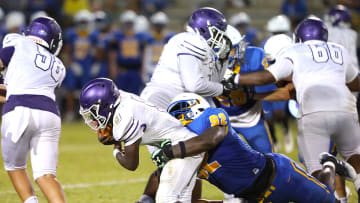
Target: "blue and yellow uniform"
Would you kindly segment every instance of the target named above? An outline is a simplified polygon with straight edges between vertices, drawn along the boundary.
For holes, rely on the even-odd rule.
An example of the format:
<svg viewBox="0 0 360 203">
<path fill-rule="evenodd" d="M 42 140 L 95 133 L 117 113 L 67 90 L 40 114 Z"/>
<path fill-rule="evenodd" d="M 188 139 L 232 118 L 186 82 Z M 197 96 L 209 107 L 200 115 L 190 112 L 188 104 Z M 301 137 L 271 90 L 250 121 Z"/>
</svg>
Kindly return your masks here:
<svg viewBox="0 0 360 203">
<path fill-rule="evenodd" d="M 147 33 L 143 32 L 135 33 L 131 32 L 127 33 L 120 31 L 115 31 L 110 38 L 108 45 L 110 49 L 117 51 L 117 57 L 116 61 L 119 67 L 121 67 L 124 71 L 120 74 L 119 74 L 115 80 L 115 82 L 120 89 L 127 91 L 132 93 L 139 94 L 141 89 L 144 85 L 142 81 L 141 74 L 142 62 L 144 49 L 146 44 L 150 40 L 151 36 Z"/>
<path fill-rule="evenodd" d="M 261 101 L 254 100 L 251 95 L 258 93 L 266 93 L 278 89 L 273 83 L 269 85 L 257 86 L 253 86 L 239 89 L 231 92 L 230 98 L 222 97 L 218 97 L 214 100 L 217 107 L 223 108 L 229 114 L 232 123 L 236 132 L 242 134 L 249 144 L 252 147 L 256 150 L 265 153 L 273 152 L 272 139 L 266 122 L 263 118 L 262 113 Z M 263 49 L 257 47 L 247 46 L 245 51 L 241 66 L 239 65 L 235 66 L 234 73 L 247 73 L 265 70 L 268 65 Z"/>
<path fill-rule="evenodd" d="M 86 83 L 95 78 L 100 77 L 108 77 L 108 65 L 102 61 L 98 61 L 94 55 L 94 49 L 98 44 L 101 40 L 98 32 L 88 33 L 84 31 L 80 32 L 73 28 L 66 31 L 65 37 L 65 42 L 67 46 L 69 46 L 71 54 L 71 63 L 64 81 L 64 85 L 67 89 L 72 91 L 81 89 Z"/>
<path fill-rule="evenodd" d="M 273 202 L 280 203 L 292 201 L 299 203 L 302 202 L 332 203 L 336 200 L 331 190 L 325 185 L 321 183 L 298 167 L 295 162 L 283 155 L 270 153 L 265 155 L 249 147 L 236 133 L 232 128 L 227 114 L 224 110 L 210 107 L 205 110 L 202 114 L 187 126 L 192 131 L 200 135 L 207 129 L 219 125 L 227 127 L 227 134 L 222 142 L 214 149 L 208 152 L 207 160 L 202 166 L 199 171 L 200 177 L 205 179 L 223 191 L 229 194 L 235 194 L 235 196 L 256 199 L 261 202 Z"/>
</svg>

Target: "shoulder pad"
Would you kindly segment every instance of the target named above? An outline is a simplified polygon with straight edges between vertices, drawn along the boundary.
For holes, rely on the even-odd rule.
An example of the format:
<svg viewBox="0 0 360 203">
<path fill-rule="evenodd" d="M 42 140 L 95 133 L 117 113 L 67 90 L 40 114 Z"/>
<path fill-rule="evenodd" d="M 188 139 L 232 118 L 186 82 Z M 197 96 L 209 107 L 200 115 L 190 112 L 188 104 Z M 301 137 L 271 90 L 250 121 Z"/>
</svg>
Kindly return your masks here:
<svg viewBox="0 0 360 203">
<path fill-rule="evenodd" d="M 195 57 L 200 59 L 201 60 L 205 60 L 207 56 L 207 51 L 209 48 L 205 40 L 199 35 L 195 33 L 191 33 L 187 32 L 183 34 L 180 44 L 180 47 L 183 53 L 195 56 Z"/>
<path fill-rule="evenodd" d="M 124 141 L 125 143 L 128 141 L 137 134 L 137 133 L 140 128 L 140 124 L 138 120 L 134 119 L 130 111 L 132 111 L 129 109 L 121 108 L 117 108 L 115 111 L 113 119 L 113 135 L 115 140 L 118 141 Z"/>
<path fill-rule="evenodd" d="M 264 68 L 267 68 L 268 64 L 266 58 L 265 60 L 265 55 L 263 49 L 261 48 L 249 46 L 249 47 L 246 48 L 245 57 L 245 63 L 248 63 L 249 72 L 252 72 L 264 70 Z"/>
<path fill-rule="evenodd" d="M 223 126 L 227 126 L 229 123 L 229 117 L 225 110 L 218 108 L 211 107 L 207 109 L 206 108 L 207 117 L 208 117 L 211 124 L 211 128 L 212 127 L 220 125 Z"/>
<path fill-rule="evenodd" d="M 5 35 L 5 36 L 3 40 L 3 47 L 14 46 L 18 43 L 21 38 L 25 38 L 21 35 L 16 33 L 12 33 Z"/>
</svg>

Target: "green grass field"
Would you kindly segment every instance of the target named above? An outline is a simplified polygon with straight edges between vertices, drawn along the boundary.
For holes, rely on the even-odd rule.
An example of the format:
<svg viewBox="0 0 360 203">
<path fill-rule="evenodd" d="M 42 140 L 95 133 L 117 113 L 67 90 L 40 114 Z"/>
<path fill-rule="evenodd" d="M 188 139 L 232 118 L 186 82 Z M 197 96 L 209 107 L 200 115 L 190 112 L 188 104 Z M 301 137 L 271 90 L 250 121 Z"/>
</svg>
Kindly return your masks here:
<svg viewBox="0 0 360 203">
<path fill-rule="evenodd" d="M 141 147 L 141 155 L 139 168 L 134 172 L 128 171 L 120 166 L 112 156 L 112 146 L 104 146 L 97 141 L 96 134 L 89 129 L 85 124 L 78 122 L 72 123 L 64 123 L 60 143 L 60 151 L 57 175 L 59 180 L 63 185 L 68 203 L 89 203 L 87 202 L 102 203 L 114 202 L 123 203 L 134 202 L 139 199 L 142 193 L 149 175 L 155 168 L 149 157 L 150 157 L 146 147 Z M 0 203 L 12 203 L 21 202 L 20 198 L 16 194 L 6 173 L 3 168 L 3 162 L 0 156 Z M 223 193 L 204 181 L 203 192 L 203 198 L 210 199 L 223 199 Z M 40 202 L 47 202 L 37 186 L 35 185 L 36 194 L 38 195 Z M 356 202 L 356 196 L 352 184 L 348 184 L 351 188 L 352 193 L 349 202 L 351 203 Z M 293 151 L 289 156 L 297 161 L 297 151 Z M 294 124 L 292 130 L 296 132 Z M 31 169 L 29 166 L 28 169 L 31 175 Z M 278 125 L 276 130 L 280 131 Z"/>
</svg>

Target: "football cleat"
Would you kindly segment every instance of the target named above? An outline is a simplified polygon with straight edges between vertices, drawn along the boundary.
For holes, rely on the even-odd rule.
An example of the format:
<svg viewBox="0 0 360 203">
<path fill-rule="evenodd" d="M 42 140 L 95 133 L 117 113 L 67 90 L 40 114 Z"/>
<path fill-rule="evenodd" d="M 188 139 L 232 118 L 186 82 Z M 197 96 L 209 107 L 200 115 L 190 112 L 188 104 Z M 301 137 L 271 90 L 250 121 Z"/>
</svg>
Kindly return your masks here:
<svg viewBox="0 0 360 203">
<path fill-rule="evenodd" d="M 320 159 L 320 163 L 323 164 L 326 162 L 330 161 L 331 162 L 335 165 L 335 170 L 338 175 L 342 176 L 347 179 L 352 181 L 354 180 L 356 176 L 356 172 L 354 168 L 348 163 L 345 161 L 339 159 L 329 153 L 325 152 L 323 152 L 322 154 L 321 152 L 319 159 Z"/>
</svg>

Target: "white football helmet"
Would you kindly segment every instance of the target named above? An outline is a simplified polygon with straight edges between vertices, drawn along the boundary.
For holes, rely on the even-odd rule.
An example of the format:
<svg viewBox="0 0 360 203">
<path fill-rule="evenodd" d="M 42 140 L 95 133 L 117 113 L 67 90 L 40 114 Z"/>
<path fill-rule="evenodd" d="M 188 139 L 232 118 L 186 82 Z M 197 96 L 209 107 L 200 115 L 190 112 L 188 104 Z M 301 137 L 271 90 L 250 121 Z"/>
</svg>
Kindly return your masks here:
<svg viewBox="0 0 360 203">
<path fill-rule="evenodd" d="M 288 17 L 284 15 L 278 15 L 273 17 L 267 22 L 266 29 L 267 31 L 271 33 L 287 33 L 291 31 L 291 25 L 290 21 Z"/>
<path fill-rule="evenodd" d="M 120 23 L 127 23 L 125 22 L 135 23 L 137 16 L 137 14 L 132 10 L 126 10 L 125 12 L 121 14 L 120 19 Z"/>
<path fill-rule="evenodd" d="M 158 24 L 167 25 L 169 21 L 167 15 L 163 12 L 160 11 L 154 14 L 150 17 L 150 22 L 153 24 Z"/>
<path fill-rule="evenodd" d="M 19 28 L 25 25 L 25 16 L 22 12 L 16 11 L 12 11 L 8 13 L 5 18 L 5 27 L 7 30 L 11 30 L 15 28 Z"/>
<path fill-rule="evenodd" d="M 251 20 L 248 14 L 244 12 L 239 12 L 239 13 L 234 15 L 230 18 L 229 23 L 234 26 L 238 25 L 239 24 L 251 24 Z"/>
<path fill-rule="evenodd" d="M 30 18 L 30 22 L 31 22 L 37 18 L 42 17 L 47 17 L 48 15 L 45 11 L 39 10 L 41 11 L 37 11 L 31 14 Z"/>
<path fill-rule="evenodd" d="M 167 112 L 168 112 L 173 116 L 182 122 L 183 125 L 186 125 L 190 123 L 195 119 L 198 117 L 210 106 L 206 99 L 194 93 L 181 93 L 174 98 L 169 106 L 168 105 Z"/>
<path fill-rule="evenodd" d="M 279 35 L 274 35 L 269 38 L 266 42 L 264 46 L 265 55 L 269 62 L 274 62 L 275 59 L 277 55 L 281 54 L 285 49 L 286 48 L 294 44 L 292 38 L 284 34 L 277 34 Z"/>
<path fill-rule="evenodd" d="M 145 16 L 141 15 L 139 15 L 136 17 L 136 21 L 134 25 L 134 31 L 137 32 L 148 32 L 149 28 L 149 24 L 148 20 Z"/>
<path fill-rule="evenodd" d="M 243 56 L 244 50 L 246 46 L 246 43 L 242 40 L 245 38 L 241 34 L 236 28 L 231 25 L 228 25 L 227 28 L 226 33 L 227 37 L 231 40 L 233 50 L 234 49 L 235 49 L 235 53 L 234 54 L 230 54 L 228 59 L 229 61 L 229 68 L 233 69 L 232 68 L 236 65 L 236 62 L 240 60 Z"/>
</svg>

